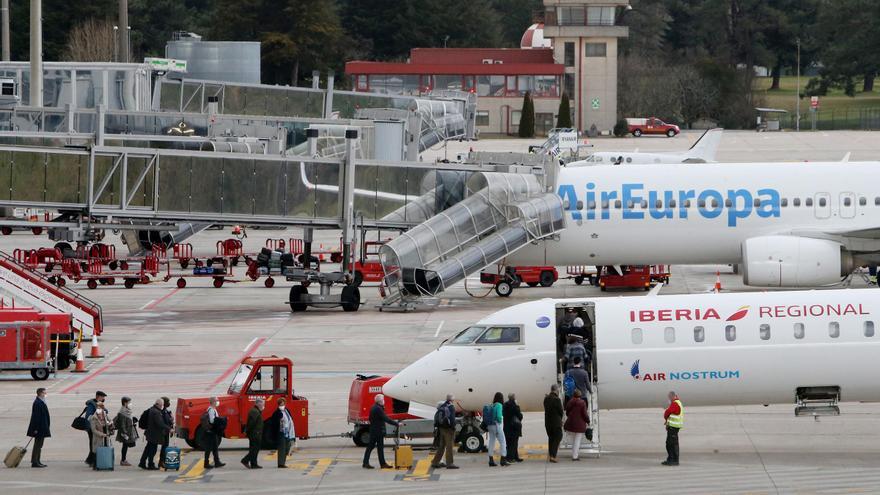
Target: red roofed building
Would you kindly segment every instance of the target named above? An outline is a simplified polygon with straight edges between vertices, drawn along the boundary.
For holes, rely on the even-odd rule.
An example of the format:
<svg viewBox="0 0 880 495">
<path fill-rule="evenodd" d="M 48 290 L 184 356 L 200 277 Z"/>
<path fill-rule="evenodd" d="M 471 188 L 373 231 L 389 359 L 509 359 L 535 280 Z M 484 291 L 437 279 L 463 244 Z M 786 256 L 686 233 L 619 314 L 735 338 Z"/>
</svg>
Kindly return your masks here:
<svg viewBox="0 0 880 495">
<path fill-rule="evenodd" d="M 627 36 L 627 28 L 615 25 L 628 0 L 544 0 L 546 25 L 534 24 L 527 29 L 522 39 L 522 48 L 412 48 L 408 62 L 386 62 L 352 61 L 346 63 L 345 69 L 355 91 L 391 94 L 420 95 L 432 90 L 455 90 L 470 91 L 477 94 L 477 128 L 481 133 L 517 133 L 523 96 L 528 91 L 534 97 L 537 133 L 543 134 L 554 127 L 561 94 L 564 90 L 572 101 L 572 122 L 583 131 L 594 125 L 601 131 L 611 129 L 616 121 L 617 75 L 617 38 Z"/>
</svg>

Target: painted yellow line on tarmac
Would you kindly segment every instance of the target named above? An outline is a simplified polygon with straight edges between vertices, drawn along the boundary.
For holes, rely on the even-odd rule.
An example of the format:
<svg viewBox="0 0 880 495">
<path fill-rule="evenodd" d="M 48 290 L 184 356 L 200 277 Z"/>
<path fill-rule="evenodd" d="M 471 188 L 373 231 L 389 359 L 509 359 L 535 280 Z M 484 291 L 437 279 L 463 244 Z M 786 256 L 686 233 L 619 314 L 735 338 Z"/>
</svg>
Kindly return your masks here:
<svg viewBox="0 0 880 495">
<path fill-rule="evenodd" d="M 312 469 L 306 475 L 313 476 L 322 476 L 326 473 L 328 469 L 333 463 L 332 459 L 328 458 L 321 458 L 312 464 Z"/>
</svg>

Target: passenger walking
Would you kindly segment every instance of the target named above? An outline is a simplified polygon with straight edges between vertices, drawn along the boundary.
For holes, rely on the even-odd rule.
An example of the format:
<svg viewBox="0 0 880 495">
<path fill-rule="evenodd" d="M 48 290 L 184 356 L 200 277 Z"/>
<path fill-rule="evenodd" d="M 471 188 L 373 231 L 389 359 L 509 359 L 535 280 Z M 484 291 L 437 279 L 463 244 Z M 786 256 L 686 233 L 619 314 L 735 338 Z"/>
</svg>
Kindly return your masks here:
<svg viewBox="0 0 880 495">
<path fill-rule="evenodd" d="M 51 437 L 50 430 L 50 414 L 46 402 L 46 389 L 41 387 L 36 390 L 36 397 L 32 405 L 32 412 L 30 418 L 27 435 L 33 439 L 33 448 L 31 458 L 31 467 L 36 468 L 43 468 L 47 466 L 41 462 L 41 452 L 45 438 Z"/>
<path fill-rule="evenodd" d="M 668 395 L 670 403 L 664 412 L 664 417 L 667 434 L 666 444 L 667 456 L 667 460 L 660 463 L 667 466 L 675 466 L 679 465 L 679 434 L 680 430 L 683 426 L 683 406 L 681 400 L 674 391 L 670 391 Z"/>
<path fill-rule="evenodd" d="M 439 440 L 436 452 L 431 463 L 432 467 L 437 468 L 445 467 L 448 469 L 459 469 L 454 463 L 454 444 L 456 418 L 455 411 L 454 398 L 453 394 L 448 394 L 445 401 L 439 405 L 435 416 L 435 427 L 437 428 Z M 446 463 L 444 464 L 440 462 L 445 453 Z"/>
<path fill-rule="evenodd" d="M 574 357 L 572 366 L 565 374 L 564 383 L 570 384 L 564 391 L 566 398 L 566 403 L 573 396 L 575 391 L 581 391 L 581 396 L 585 401 L 588 396 L 591 389 L 589 372 L 584 369 L 582 361 L 580 357 Z"/>
<path fill-rule="evenodd" d="M 566 371 L 572 367 L 575 358 L 579 357 L 583 363 L 585 362 L 587 357 L 587 353 L 582 339 L 576 335 L 568 335 L 568 344 L 565 350 L 565 369 Z"/>
<path fill-rule="evenodd" d="M 129 466 L 131 465 L 127 460 L 128 449 L 136 446 L 136 441 L 139 436 L 131 408 L 131 399 L 128 397 L 122 397 L 121 402 L 121 407 L 114 418 L 113 423 L 116 433 L 116 441 L 122 444 L 121 453 L 120 466 Z"/>
<path fill-rule="evenodd" d="M 240 461 L 246 468 L 253 469 L 260 469 L 263 467 L 258 465 L 258 458 L 263 438 L 264 422 L 262 414 L 265 408 L 265 400 L 261 398 L 257 398 L 252 409 L 249 411 L 245 430 L 249 443 L 248 454 Z"/>
<path fill-rule="evenodd" d="M 523 416 L 520 406 L 516 403 L 515 394 L 509 393 L 507 402 L 503 404 L 503 431 L 506 442 L 507 458 L 507 462 L 523 462 L 518 453 L 518 443 L 519 439 L 522 435 L 522 424 Z"/>
<path fill-rule="evenodd" d="M 507 455 L 507 447 L 503 427 L 503 394 L 497 391 L 494 396 L 492 404 L 484 406 L 484 416 L 483 420 L 486 424 L 489 435 L 488 446 L 489 466 L 496 466 L 494 459 L 494 447 L 497 440 L 499 446 L 500 462 L 501 466 L 508 466 Z"/>
<path fill-rule="evenodd" d="M 221 417 L 217 410 L 221 401 L 216 397 L 211 397 L 209 407 L 202 415 L 200 419 L 200 423 L 202 430 L 202 441 L 204 449 L 204 469 L 220 468 L 226 465 L 220 461 L 219 456 L 219 439 L 225 429 L 225 418 Z M 210 457 L 213 456 L 214 464 L 210 465 Z"/>
<path fill-rule="evenodd" d="M 278 468 L 286 468 L 286 460 L 291 448 L 291 444 L 295 436 L 295 429 L 292 417 L 290 413 L 286 408 L 286 399 L 282 397 L 278 401 L 277 409 L 273 415 L 272 420 L 277 436 L 276 440 L 277 444 L 277 464 Z"/>
<path fill-rule="evenodd" d="M 369 464 L 370 457 L 374 447 L 378 452 L 378 457 L 381 469 L 393 468 L 385 462 L 384 453 L 384 438 L 386 434 L 386 423 L 394 426 L 398 426 L 398 422 L 390 419 L 385 412 L 384 407 L 384 396 L 378 393 L 375 397 L 375 403 L 372 407 L 369 414 L 370 428 L 370 432 L 369 441 L 365 451 L 362 467 L 366 469 L 373 469 L 373 466 Z"/>
<path fill-rule="evenodd" d="M 158 466 L 160 469 L 166 467 L 165 465 L 166 451 L 170 442 L 170 436 L 174 426 L 174 419 L 170 409 L 171 403 L 170 399 L 167 397 L 162 397 L 163 404 L 162 415 L 164 421 L 167 428 L 160 442 L 158 454 L 159 452 Z"/>
<path fill-rule="evenodd" d="M 158 446 L 164 438 L 167 428 L 162 411 L 164 407 L 164 401 L 160 398 L 155 401 L 153 406 L 147 410 L 146 422 L 144 435 L 147 443 L 142 454 L 138 465 L 141 469 L 150 470 L 155 470 L 159 469 L 155 464 L 155 457 L 157 452 Z"/>
<path fill-rule="evenodd" d="M 98 448 L 106 445 L 112 433 L 112 424 L 110 421 L 103 402 L 96 402 L 96 408 L 95 412 L 89 419 L 93 442 L 92 443 L 92 461 L 90 465 L 93 469 L 97 469 L 96 458 L 94 454 Z"/>
<path fill-rule="evenodd" d="M 576 389 L 572 397 L 565 406 L 566 416 L 564 427 L 568 440 L 572 445 L 572 461 L 579 461 L 579 449 L 590 422 L 587 411 L 586 404 L 582 398 L 581 391 Z"/>
<path fill-rule="evenodd" d="M 83 416 L 87 421 L 90 420 L 91 416 L 96 412 L 98 403 L 103 403 L 106 398 L 106 394 L 101 391 L 96 391 L 95 398 L 87 401 L 84 409 Z M 90 427 L 87 431 L 89 446 L 89 452 L 85 461 L 85 463 L 91 466 L 94 464 L 95 456 L 93 448 L 93 433 Z"/>
<path fill-rule="evenodd" d="M 544 414 L 545 428 L 548 438 L 548 462 L 557 463 L 558 448 L 563 436 L 562 422 L 563 416 L 563 410 L 561 400 L 558 394 L 558 385 L 551 385 L 551 391 L 545 396 L 543 404 L 544 408 Z"/>
</svg>

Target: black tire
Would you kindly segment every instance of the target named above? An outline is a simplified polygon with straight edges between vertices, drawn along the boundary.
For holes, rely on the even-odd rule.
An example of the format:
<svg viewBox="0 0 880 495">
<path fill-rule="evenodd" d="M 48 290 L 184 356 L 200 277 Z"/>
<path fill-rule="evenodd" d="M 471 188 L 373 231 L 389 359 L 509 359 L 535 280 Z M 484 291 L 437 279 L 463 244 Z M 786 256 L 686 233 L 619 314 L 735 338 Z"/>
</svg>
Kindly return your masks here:
<svg viewBox="0 0 880 495">
<path fill-rule="evenodd" d="M 115 260 L 108 262 L 108 268 L 111 270 L 116 270 L 118 267 L 118 262 Z"/>
<path fill-rule="evenodd" d="M 269 277 L 264 281 L 264 285 L 266 288 L 270 288 L 274 287 L 275 283 L 275 281 L 273 278 Z"/>
<path fill-rule="evenodd" d="M 59 287 L 63 287 L 66 285 L 66 281 L 63 277 L 59 276 L 56 281 L 55 284 Z"/>
<path fill-rule="evenodd" d="M 289 300 L 290 308 L 292 312 L 297 312 L 306 311 L 307 307 L 308 307 L 306 303 L 300 302 L 303 294 L 308 294 L 308 289 L 300 285 L 295 285 L 290 288 Z"/>
<path fill-rule="evenodd" d="M 214 288 L 218 288 L 218 289 L 222 287 L 224 283 L 224 279 L 221 277 L 214 277 L 212 284 Z"/>
<path fill-rule="evenodd" d="M 202 449 L 196 438 L 191 439 L 186 437 L 185 441 L 188 446 L 192 449 L 197 451 Z"/>
<path fill-rule="evenodd" d="M 543 287 L 548 287 L 552 286 L 555 281 L 555 278 L 553 272 L 548 270 L 549 271 L 542 271 L 540 275 L 540 285 Z"/>
<path fill-rule="evenodd" d="M 640 137 L 642 135 L 642 131 L 639 129 L 635 129 L 632 134 L 636 137 Z"/>
<path fill-rule="evenodd" d="M 674 130 L 673 129 L 669 129 L 666 133 L 667 137 L 671 138 L 675 136 L 676 134 Z"/>
<path fill-rule="evenodd" d="M 463 451 L 467 453 L 480 453 L 484 447 L 484 441 L 482 435 L 475 431 L 470 431 L 467 435 L 462 438 L 461 445 Z"/>
<path fill-rule="evenodd" d="M 342 305 L 343 310 L 347 312 L 353 312 L 357 311 L 360 305 L 360 295 L 359 290 L 356 286 L 348 285 L 343 287 L 341 295 Z"/>
<path fill-rule="evenodd" d="M 186 283 L 186 279 L 181 277 L 177 280 L 176 285 L 178 289 L 182 289 L 186 287 L 187 281 Z"/>
<path fill-rule="evenodd" d="M 182 269 L 186 269 L 189 265 L 189 260 L 187 259 L 181 259 L 179 262 L 180 266 Z"/>
<path fill-rule="evenodd" d="M 238 256 L 236 256 L 232 258 L 231 262 L 232 266 L 238 266 L 238 265 L 240 261 L 240 257 Z"/>
<path fill-rule="evenodd" d="M 51 276 L 47 278 L 47 282 L 53 285 L 57 285 L 57 279 L 55 276 Z"/>
<path fill-rule="evenodd" d="M 513 290 L 513 286 L 509 282 L 505 281 L 501 281 L 496 284 L 495 289 L 496 294 L 501 297 L 509 297 Z"/>
<path fill-rule="evenodd" d="M 51 273 L 54 267 L 54 264 L 50 263 L 46 263 L 44 270 L 47 273 Z"/>
<path fill-rule="evenodd" d="M 370 435 L 368 426 L 361 426 L 356 428 L 352 435 L 352 438 L 355 445 L 359 447 L 366 447 L 369 443 L 369 437 Z"/>
<path fill-rule="evenodd" d="M 86 284 L 89 289 L 96 289 L 98 285 L 97 281 L 94 279 L 89 279 Z"/>
<path fill-rule="evenodd" d="M 539 282 L 527 282 L 527 285 L 530 287 L 537 287 L 539 284 Z"/>
<path fill-rule="evenodd" d="M 352 284 L 355 287 L 359 287 L 362 285 L 363 281 L 363 273 L 360 271 L 355 271 Z"/>
<path fill-rule="evenodd" d="M 124 287 L 127 289 L 131 289 L 136 285 L 137 281 L 137 279 L 130 278 L 126 278 L 124 281 Z"/>
<path fill-rule="evenodd" d="M 212 258 L 208 258 L 206 261 L 206 266 L 211 268 L 214 262 L 214 261 Z"/>
<path fill-rule="evenodd" d="M 578 285 L 582 285 L 582 284 L 584 281 L 584 277 L 582 276 L 575 276 L 574 279 L 575 284 Z"/>
<path fill-rule="evenodd" d="M 30 371 L 31 376 L 34 380 L 41 381 L 48 379 L 50 372 L 48 368 L 35 368 Z"/>
</svg>

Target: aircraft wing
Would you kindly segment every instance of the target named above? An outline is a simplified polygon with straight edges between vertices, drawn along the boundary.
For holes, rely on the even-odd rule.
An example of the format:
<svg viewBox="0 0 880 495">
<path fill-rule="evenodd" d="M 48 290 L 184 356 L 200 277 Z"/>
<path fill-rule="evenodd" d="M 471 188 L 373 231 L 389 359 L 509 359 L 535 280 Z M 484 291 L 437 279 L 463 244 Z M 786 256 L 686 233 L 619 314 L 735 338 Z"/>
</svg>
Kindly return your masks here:
<svg viewBox="0 0 880 495">
<path fill-rule="evenodd" d="M 859 229 L 855 230 L 841 229 L 820 230 L 816 229 L 795 229 L 783 234 L 815 238 L 823 238 L 825 239 L 835 237 L 851 239 L 880 240 L 880 227 L 875 228 Z"/>
</svg>

